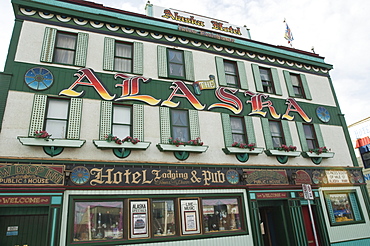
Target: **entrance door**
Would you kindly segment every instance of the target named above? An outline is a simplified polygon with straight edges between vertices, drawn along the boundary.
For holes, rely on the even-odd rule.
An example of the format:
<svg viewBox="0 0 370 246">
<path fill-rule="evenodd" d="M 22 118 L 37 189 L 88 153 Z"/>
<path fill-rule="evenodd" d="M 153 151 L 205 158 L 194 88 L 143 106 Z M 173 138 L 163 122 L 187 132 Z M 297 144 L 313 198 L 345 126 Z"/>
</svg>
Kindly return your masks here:
<svg viewBox="0 0 370 246">
<path fill-rule="evenodd" d="M 261 228 L 264 244 L 264 246 L 280 246 L 284 245 L 285 246 L 290 245 L 287 232 L 284 216 L 284 212 L 282 206 L 270 206 L 268 207 L 261 207 L 259 208 L 261 223 Z"/>
<path fill-rule="evenodd" d="M 29 246 L 45 246 L 47 238 L 48 214 L 27 214 L 27 208 L 18 208 L 19 212 L 24 213 L 21 215 L 4 215 L 3 211 L 2 212 L 3 215 L 0 215 L 0 245 L 13 246 L 17 245 L 22 246 L 26 245 Z M 1 208 L 4 209 L 6 210 L 6 208 Z"/>
<path fill-rule="evenodd" d="M 308 246 L 316 246 L 314 236 L 311 219 L 309 214 L 309 210 L 307 204 L 306 206 L 302 206 L 302 210 L 304 223 L 305 226 L 308 243 Z M 317 227 L 315 223 L 316 233 L 317 231 Z M 312 212 L 314 212 L 313 210 Z"/>
</svg>

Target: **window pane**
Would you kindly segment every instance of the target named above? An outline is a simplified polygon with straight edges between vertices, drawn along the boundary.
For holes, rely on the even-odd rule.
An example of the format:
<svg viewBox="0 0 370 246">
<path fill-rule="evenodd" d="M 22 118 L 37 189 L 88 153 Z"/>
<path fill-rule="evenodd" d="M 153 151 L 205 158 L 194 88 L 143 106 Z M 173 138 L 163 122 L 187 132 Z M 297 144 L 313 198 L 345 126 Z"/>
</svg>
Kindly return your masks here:
<svg viewBox="0 0 370 246">
<path fill-rule="evenodd" d="M 74 50 L 56 49 L 55 48 L 54 57 L 54 61 L 55 63 L 72 64 L 74 63 L 74 58 L 75 52 Z"/>
<path fill-rule="evenodd" d="M 127 72 L 131 72 L 132 70 L 132 61 L 127 59 L 117 58 L 115 58 L 114 61 L 114 70 L 118 71 Z"/>
<path fill-rule="evenodd" d="M 224 231 L 241 230 L 241 220 L 239 212 L 239 206 L 237 198 L 231 198 L 229 199 L 202 199 L 203 219 L 203 224 L 205 232 L 207 233 L 211 232 Z"/>
<path fill-rule="evenodd" d="M 269 122 L 271 134 L 273 136 L 282 136 L 281 131 L 281 130 L 279 122 L 273 121 L 271 121 Z"/>
<path fill-rule="evenodd" d="M 109 240 L 116 239 L 123 239 L 123 202 L 75 202 L 74 227 L 74 233 L 73 240 L 76 241 Z"/>
<path fill-rule="evenodd" d="M 232 134 L 232 136 L 233 142 L 242 143 L 246 143 L 245 138 L 245 136 L 240 134 Z"/>
<path fill-rule="evenodd" d="M 224 61 L 224 65 L 225 73 L 227 74 L 231 74 L 236 75 L 236 67 L 234 63 L 230 62 L 228 62 Z"/>
<path fill-rule="evenodd" d="M 113 125 L 112 128 L 112 132 L 113 136 L 117 136 L 118 138 L 122 139 L 128 136 L 131 136 L 131 129 L 130 125 Z"/>
<path fill-rule="evenodd" d="M 298 77 L 298 75 L 292 74 L 291 73 L 291 77 L 292 85 L 295 86 L 300 86 L 300 81 Z"/>
<path fill-rule="evenodd" d="M 130 107 L 118 106 L 113 106 L 113 123 L 126 124 L 131 124 L 131 109 Z"/>
<path fill-rule="evenodd" d="M 237 77 L 232 75 L 226 75 L 226 83 L 229 85 L 237 85 Z"/>
<path fill-rule="evenodd" d="M 63 33 L 57 33 L 57 36 L 56 47 L 60 48 L 71 49 L 75 50 L 76 39 L 76 35 L 67 34 Z"/>
<path fill-rule="evenodd" d="M 336 223 L 337 222 L 354 221 L 353 213 L 350 202 L 348 198 L 348 194 L 330 194 L 329 196 L 335 219 Z"/>
<path fill-rule="evenodd" d="M 116 47 L 115 56 L 127 58 L 131 58 L 132 56 L 132 45 L 120 43 L 116 43 Z"/>
<path fill-rule="evenodd" d="M 168 236 L 175 235 L 176 229 L 175 213 L 174 208 L 175 208 L 173 200 L 154 200 L 152 201 L 153 207 L 153 228 L 154 236 Z"/>
<path fill-rule="evenodd" d="M 187 111 L 179 110 L 171 110 L 171 117 L 172 125 L 181 126 L 188 126 L 188 113 Z"/>
<path fill-rule="evenodd" d="M 190 140 L 189 137 L 189 129 L 186 127 L 175 127 L 174 125 L 173 130 L 173 138 L 175 139 L 179 139 L 181 141 L 186 142 Z"/>
<path fill-rule="evenodd" d="M 168 50 L 168 54 L 169 56 L 168 58 L 170 63 L 176 63 L 183 64 L 183 52 L 181 51 L 172 50 Z"/>
<path fill-rule="evenodd" d="M 48 103 L 48 107 L 47 118 L 60 119 L 67 119 L 68 117 L 69 100 L 63 100 L 53 99 L 49 99 Z"/>
<path fill-rule="evenodd" d="M 312 132 L 312 127 L 309 125 L 303 125 L 306 138 L 311 139 L 315 138 L 314 137 L 313 130 Z"/>
<path fill-rule="evenodd" d="M 242 118 L 234 117 L 230 117 L 231 127 L 233 133 L 244 133 L 244 129 L 242 121 Z"/>
<path fill-rule="evenodd" d="M 176 76 L 180 76 L 183 77 L 184 75 L 184 66 L 180 64 L 176 64 L 170 63 L 169 65 L 170 71 L 170 75 Z"/>
<path fill-rule="evenodd" d="M 67 125 L 67 121 L 65 120 L 53 120 L 47 119 L 46 122 L 45 132 L 46 131 L 53 136 L 51 137 L 54 138 L 65 138 L 66 136 Z"/>
</svg>

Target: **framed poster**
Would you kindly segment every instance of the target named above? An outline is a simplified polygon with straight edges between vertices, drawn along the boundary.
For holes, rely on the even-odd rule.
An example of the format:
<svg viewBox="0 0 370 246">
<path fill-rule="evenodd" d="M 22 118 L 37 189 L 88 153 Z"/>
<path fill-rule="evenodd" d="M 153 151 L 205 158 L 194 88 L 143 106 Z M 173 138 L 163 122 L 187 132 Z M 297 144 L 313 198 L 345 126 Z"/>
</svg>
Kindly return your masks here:
<svg viewBox="0 0 370 246">
<path fill-rule="evenodd" d="M 130 238 L 145 238 L 149 237 L 149 230 L 148 226 L 149 222 L 148 215 L 148 200 L 137 200 L 135 201 L 131 200 L 130 203 L 130 223 L 131 231 Z"/>
<path fill-rule="evenodd" d="M 198 199 L 180 199 L 181 224 L 182 224 L 182 235 L 198 234 L 202 231 L 200 231 L 199 215 L 199 204 Z"/>
</svg>

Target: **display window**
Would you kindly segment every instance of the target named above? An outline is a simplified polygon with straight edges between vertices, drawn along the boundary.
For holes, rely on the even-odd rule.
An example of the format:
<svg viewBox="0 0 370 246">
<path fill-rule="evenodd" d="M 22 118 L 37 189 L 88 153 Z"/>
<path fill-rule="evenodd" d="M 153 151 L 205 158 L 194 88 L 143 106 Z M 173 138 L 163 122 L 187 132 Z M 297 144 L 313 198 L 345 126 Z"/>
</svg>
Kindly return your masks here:
<svg viewBox="0 0 370 246">
<path fill-rule="evenodd" d="M 176 223 L 177 223 L 175 211 L 175 204 L 174 200 L 166 199 L 152 199 L 152 217 L 153 219 L 152 224 L 152 228 L 154 235 L 154 237 L 167 236 L 174 236 L 176 233 L 176 228 L 177 230 Z"/>
</svg>

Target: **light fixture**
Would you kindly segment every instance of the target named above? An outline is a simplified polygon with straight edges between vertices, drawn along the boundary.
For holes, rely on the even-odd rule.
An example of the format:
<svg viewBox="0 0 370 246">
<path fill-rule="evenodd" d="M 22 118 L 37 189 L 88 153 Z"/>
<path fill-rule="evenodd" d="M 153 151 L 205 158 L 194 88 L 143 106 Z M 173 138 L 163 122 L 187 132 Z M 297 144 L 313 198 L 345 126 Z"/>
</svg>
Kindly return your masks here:
<svg viewBox="0 0 370 246">
<path fill-rule="evenodd" d="M 67 183 L 70 178 L 72 171 L 73 170 L 66 169 L 64 170 L 65 180 L 66 185 Z"/>
<path fill-rule="evenodd" d="M 243 172 L 242 177 L 244 181 L 247 180 L 248 176 L 248 175 L 247 171 L 242 170 L 244 171 Z"/>
<path fill-rule="evenodd" d="M 295 184 L 295 181 L 297 177 L 297 173 L 295 172 L 293 172 L 290 177 L 291 183 L 294 184 Z"/>
</svg>

